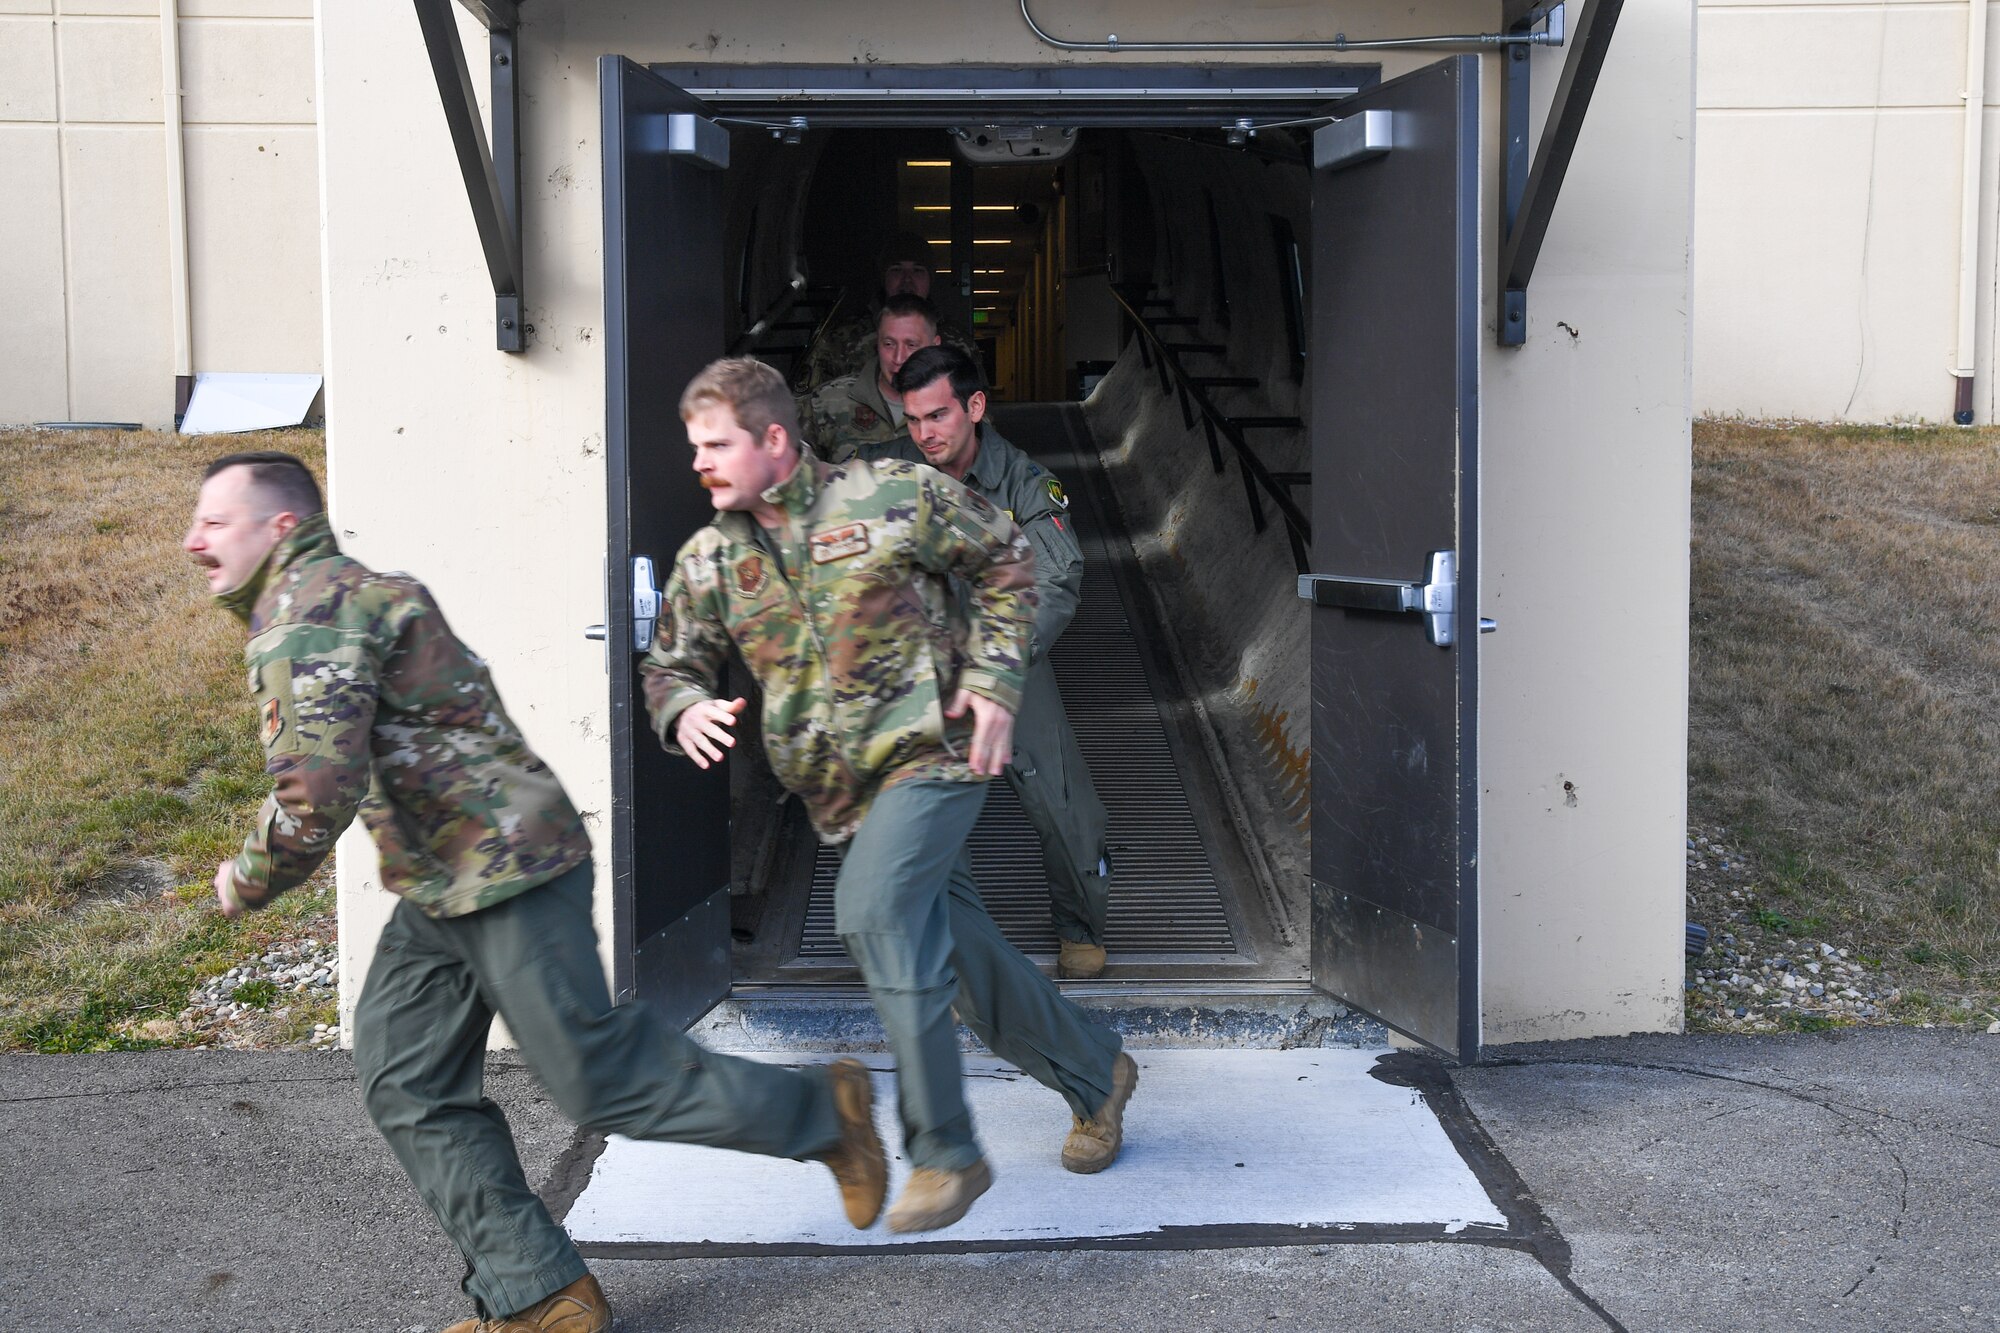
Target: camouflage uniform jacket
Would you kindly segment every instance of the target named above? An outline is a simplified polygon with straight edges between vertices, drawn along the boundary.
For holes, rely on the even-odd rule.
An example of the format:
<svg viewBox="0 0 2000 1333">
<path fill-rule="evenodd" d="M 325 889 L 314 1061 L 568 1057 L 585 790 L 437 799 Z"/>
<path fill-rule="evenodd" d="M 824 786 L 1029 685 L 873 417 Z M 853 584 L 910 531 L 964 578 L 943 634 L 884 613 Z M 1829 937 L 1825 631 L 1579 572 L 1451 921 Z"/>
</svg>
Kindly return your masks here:
<svg viewBox="0 0 2000 1333">
<path fill-rule="evenodd" d="M 1017 528 L 984 499 L 934 470 L 896 463 L 829 465 L 809 458 L 764 497 L 783 511 L 785 522 L 766 537 L 782 557 L 774 560 L 749 513 L 724 512 L 688 540 L 676 557 L 651 649 L 640 668 L 647 705 L 658 737 L 675 753 L 674 726 L 683 709 L 712 697 L 732 641 L 763 690 L 762 734 L 775 776 L 803 802 L 822 840 L 835 843 L 851 838 L 880 789 L 910 780 L 982 781 L 966 759 L 973 718 L 947 719 L 942 714 L 958 687 L 1018 711 L 1034 602 L 1032 549 Z M 947 583 L 955 577 L 970 587 L 971 616 L 961 613 Z"/>
<path fill-rule="evenodd" d="M 880 306 L 875 306 L 865 314 L 857 314 L 828 329 L 814 343 L 808 355 L 803 375 L 794 381 L 808 395 L 836 378 L 860 373 L 863 363 L 875 355 L 875 340 L 879 328 Z M 939 326 L 938 333 L 943 344 L 957 348 L 979 366 L 984 362 L 973 338 L 954 322 L 947 320 Z"/>
<path fill-rule="evenodd" d="M 1005 512 L 1023 530 L 1035 552 L 1037 603 L 1031 660 L 1039 661 L 1058 639 L 1074 615 L 1080 600 L 1084 567 L 1082 552 L 1068 514 L 1069 499 L 1054 474 L 1006 440 L 989 421 L 982 423 L 979 448 L 962 482 Z M 863 448 L 861 456 L 872 461 L 892 458 L 921 463 L 926 460 L 908 434 L 884 443 Z"/>
<path fill-rule="evenodd" d="M 233 888 L 242 905 L 259 908 L 312 875 L 359 810 L 380 851 L 382 883 L 432 916 L 451 917 L 486 908 L 554 878 L 590 858 L 588 835 L 554 773 L 530 750 L 502 706 L 485 665 L 454 636 L 428 590 L 405 574 L 377 573 L 341 554 L 324 514 L 306 519 L 277 545 L 254 576 L 217 600 L 251 626 L 245 657 L 274 788 L 234 864 Z"/>
<path fill-rule="evenodd" d="M 893 410 L 880 389 L 878 359 L 871 353 L 859 373 L 834 379 L 798 401 L 801 430 L 819 458 L 831 462 L 846 462 L 865 446 L 884 444 L 908 436 L 899 410 Z"/>
</svg>

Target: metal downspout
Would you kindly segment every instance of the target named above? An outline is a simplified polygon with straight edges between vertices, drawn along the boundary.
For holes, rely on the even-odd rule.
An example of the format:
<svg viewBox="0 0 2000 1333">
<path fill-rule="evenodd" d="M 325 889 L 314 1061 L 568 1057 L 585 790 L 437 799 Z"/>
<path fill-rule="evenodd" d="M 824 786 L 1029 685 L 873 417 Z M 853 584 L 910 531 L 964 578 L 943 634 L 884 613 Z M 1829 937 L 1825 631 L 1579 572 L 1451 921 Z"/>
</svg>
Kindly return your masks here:
<svg viewBox="0 0 2000 1333">
<path fill-rule="evenodd" d="M 1957 335 L 1954 375 L 1956 382 L 1953 421 L 1967 427 L 1975 421 L 1974 395 L 1976 356 L 1977 267 L 1980 233 L 1979 199 L 1983 151 L 1982 138 L 1985 98 L 1988 0 L 1968 0 L 1967 56 L 1964 121 Z"/>
<path fill-rule="evenodd" d="M 175 400 L 172 420 L 177 428 L 186 410 L 193 386 L 191 313 L 180 55 L 179 51 L 177 0 L 161 0 L 162 100 L 166 156 L 165 169 L 167 195 L 168 256 L 174 348 Z"/>
</svg>

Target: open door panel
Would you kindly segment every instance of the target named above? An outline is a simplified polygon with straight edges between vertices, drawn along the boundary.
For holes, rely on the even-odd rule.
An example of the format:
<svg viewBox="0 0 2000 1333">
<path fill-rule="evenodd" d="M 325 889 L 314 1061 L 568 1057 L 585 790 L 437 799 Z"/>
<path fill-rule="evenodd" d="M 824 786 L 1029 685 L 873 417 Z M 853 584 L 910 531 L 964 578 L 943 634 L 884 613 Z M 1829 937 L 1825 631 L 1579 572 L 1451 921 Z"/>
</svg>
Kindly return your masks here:
<svg viewBox="0 0 2000 1333">
<path fill-rule="evenodd" d="M 1313 572 L 1301 578 L 1300 593 L 1312 602 L 1312 967 L 1315 984 L 1461 1061 L 1476 1059 L 1478 1047 L 1475 706 L 1476 617 L 1456 614 L 1477 607 L 1476 454 L 1479 295 L 1477 164 L 1478 60 L 1463 55 L 1394 79 L 1341 104 L 1341 121 L 1316 132 L 1313 176 L 1312 391 Z"/>
</svg>

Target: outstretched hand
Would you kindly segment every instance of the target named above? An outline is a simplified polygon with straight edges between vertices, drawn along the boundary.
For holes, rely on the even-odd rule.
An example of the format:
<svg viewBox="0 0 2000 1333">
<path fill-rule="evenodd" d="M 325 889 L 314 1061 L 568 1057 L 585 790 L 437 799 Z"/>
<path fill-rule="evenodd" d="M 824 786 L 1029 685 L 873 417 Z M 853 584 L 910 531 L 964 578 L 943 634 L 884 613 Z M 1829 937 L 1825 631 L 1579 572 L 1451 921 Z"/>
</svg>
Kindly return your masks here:
<svg viewBox="0 0 2000 1333">
<path fill-rule="evenodd" d="M 964 716 L 969 707 L 974 717 L 974 728 L 971 742 L 970 763 L 974 772 L 987 777 L 999 777 L 1011 761 L 1011 740 L 1015 713 L 1000 704 L 961 688 L 946 711 L 947 716 L 955 719 Z"/>
<path fill-rule="evenodd" d="M 689 706 L 681 712 L 675 724 L 676 743 L 702 770 L 722 761 L 725 749 L 734 747 L 736 740 L 733 730 L 739 716 L 748 704 L 744 697 L 727 701 L 705 700 Z"/>
</svg>

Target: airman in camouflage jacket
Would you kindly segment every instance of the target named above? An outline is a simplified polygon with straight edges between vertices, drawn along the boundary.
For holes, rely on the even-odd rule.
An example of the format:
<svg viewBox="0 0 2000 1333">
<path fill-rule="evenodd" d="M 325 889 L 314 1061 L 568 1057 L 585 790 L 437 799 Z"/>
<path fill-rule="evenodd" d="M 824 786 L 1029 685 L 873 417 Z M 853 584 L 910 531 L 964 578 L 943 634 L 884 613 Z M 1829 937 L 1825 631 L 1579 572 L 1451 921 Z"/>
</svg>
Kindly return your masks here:
<svg viewBox="0 0 2000 1333">
<path fill-rule="evenodd" d="M 908 442 L 907 431 L 899 411 L 893 409 L 881 391 L 878 358 L 871 352 L 859 373 L 831 380 L 812 393 L 798 398 L 801 432 L 820 458 L 835 463 L 848 461 L 866 446 L 881 445 L 900 439 Z"/>
<path fill-rule="evenodd" d="M 342 555 L 324 514 L 302 520 L 271 552 L 255 575 L 218 601 L 251 626 L 246 658 L 273 790 L 233 866 L 233 891 L 244 907 L 260 907 L 310 877 L 359 810 L 380 851 L 382 884 L 437 918 L 484 909 L 555 878 L 590 858 L 587 833 L 553 772 L 531 751 L 504 710 L 485 665 L 454 636 L 428 590 L 406 575 L 377 573 Z"/>
<path fill-rule="evenodd" d="M 872 359 L 880 318 L 878 306 L 829 328 L 813 343 L 801 375 L 795 376 L 794 383 L 804 394 L 811 394 L 837 378 L 861 373 L 864 362 Z M 942 342 L 963 352 L 977 365 L 983 365 L 983 361 L 974 339 L 955 322 L 945 321 L 939 324 L 937 331 Z"/>
<path fill-rule="evenodd" d="M 655 733 L 675 753 L 674 724 L 685 707 L 712 698 L 732 640 L 763 690 L 763 740 L 777 779 L 801 798 L 822 840 L 837 843 L 852 837 L 879 790 L 910 780 L 982 781 L 967 761 L 972 718 L 946 719 L 942 711 L 961 688 L 1018 711 L 1035 605 L 1033 552 L 1018 528 L 990 503 L 937 471 L 898 462 L 827 464 L 809 457 L 764 497 L 783 511 L 786 523 L 766 534 L 746 512 L 723 512 L 686 542 L 677 555 L 651 649 L 640 668 Z M 962 614 L 948 584 L 954 575 L 970 588 L 970 615 Z"/>
</svg>

